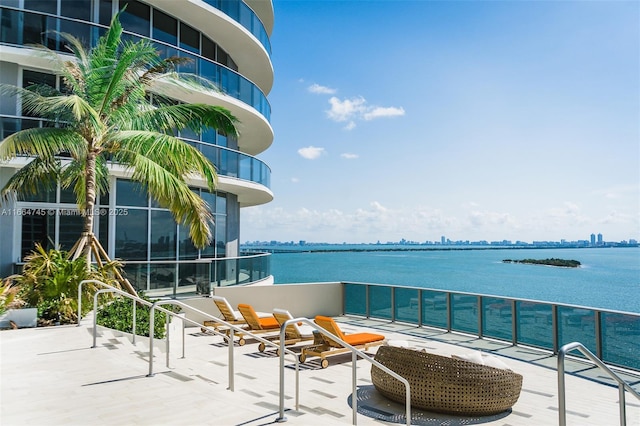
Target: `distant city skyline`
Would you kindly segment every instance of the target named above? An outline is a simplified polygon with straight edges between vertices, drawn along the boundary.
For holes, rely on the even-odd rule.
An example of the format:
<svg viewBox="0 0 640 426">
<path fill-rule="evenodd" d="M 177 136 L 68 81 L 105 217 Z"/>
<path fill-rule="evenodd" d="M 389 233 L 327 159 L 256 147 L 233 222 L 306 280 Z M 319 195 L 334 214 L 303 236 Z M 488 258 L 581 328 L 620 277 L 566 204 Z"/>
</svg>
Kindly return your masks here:
<svg viewBox="0 0 640 426">
<path fill-rule="evenodd" d="M 259 245 L 336 245 L 348 244 L 351 245 L 438 245 L 442 246 L 449 245 L 460 245 L 481 246 L 485 245 L 512 246 L 566 246 L 587 247 L 610 246 L 638 246 L 638 240 L 634 239 L 615 241 L 607 241 L 602 234 L 591 234 L 589 239 L 569 241 L 564 239 L 558 240 L 536 240 L 528 241 L 518 240 L 514 241 L 510 240 L 452 240 L 442 235 L 439 240 L 434 240 L 418 241 L 403 239 L 396 241 L 378 241 L 370 243 L 350 242 L 329 243 L 328 242 L 299 240 L 283 241 L 274 240 L 262 241 L 247 241 L 242 244 L 246 246 Z"/>
<path fill-rule="evenodd" d="M 595 230 L 616 241 L 640 238 L 640 22 L 640 2 L 510 1 L 316 1 L 274 0 L 275 22 L 272 40 L 275 83 L 269 98 L 275 137 L 272 147 L 258 157 L 269 163 L 274 200 L 269 204 L 242 209 L 240 240 L 298 240 L 338 242 L 400 241 L 403 237 L 425 242 L 447 234 L 451 240 L 587 240 Z"/>
</svg>

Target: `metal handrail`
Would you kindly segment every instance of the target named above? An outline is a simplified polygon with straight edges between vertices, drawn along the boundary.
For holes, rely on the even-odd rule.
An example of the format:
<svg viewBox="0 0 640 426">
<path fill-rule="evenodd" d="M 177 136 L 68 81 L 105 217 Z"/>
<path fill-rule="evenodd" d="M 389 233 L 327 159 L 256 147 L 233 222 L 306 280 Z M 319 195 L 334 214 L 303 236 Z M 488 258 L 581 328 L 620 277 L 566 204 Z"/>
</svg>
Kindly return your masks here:
<svg viewBox="0 0 640 426">
<path fill-rule="evenodd" d="M 621 426 L 626 426 L 626 414 L 625 391 L 626 390 L 640 400 L 640 394 L 636 391 L 582 344 L 578 342 L 573 342 L 565 345 L 559 350 L 557 362 L 558 386 L 559 414 L 559 426 L 566 426 L 566 415 L 565 372 L 564 363 L 566 354 L 574 350 L 578 350 L 598 367 L 604 371 L 612 378 L 618 382 L 619 395 L 620 421 Z"/>
<path fill-rule="evenodd" d="M 155 320 L 155 310 L 157 309 L 175 316 L 176 314 L 161 307 L 160 305 L 171 305 L 180 306 L 193 312 L 204 316 L 224 326 L 229 329 L 229 337 L 218 332 L 213 327 L 204 326 L 196 321 L 181 317 L 178 318 L 200 327 L 216 332 L 216 334 L 223 335 L 227 341 L 229 347 L 230 383 L 229 390 L 234 391 L 233 368 L 233 341 L 234 331 L 244 334 L 264 344 L 278 348 L 278 344 L 254 334 L 249 331 L 220 319 L 190 306 L 182 302 L 175 300 L 161 300 L 153 303 L 151 306 L 149 324 L 150 322 L 149 347 L 150 347 L 149 366 L 149 377 L 153 376 L 153 335 L 152 331 Z M 296 388 L 299 389 L 299 361 L 296 353 L 286 348 L 280 351 L 283 357 L 285 353 L 294 356 L 296 368 Z M 167 367 L 168 365 L 168 355 L 169 351 L 168 346 L 168 337 L 167 340 Z M 299 406 L 299 402 L 296 397 L 296 410 Z"/>
<path fill-rule="evenodd" d="M 96 343 L 97 337 L 97 302 L 99 294 L 110 292 L 116 293 L 133 300 L 135 314 L 135 302 L 139 302 L 144 305 L 150 307 L 149 334 L 149 373 L 146 377 L 153 377 L 153 346 L 155 315 L 156 308 L 172 317 L 177 317 L 183 321 L 182 350 L 182 357 L 185 358 L 184 322 L 206 329 L 222 337 L 227 341 L 229 349 L 229 390 L 234 391 L 234 348 L 233 341 L 234 331 L 244 334 L 265 344 L 278 348 L 278 344 L 263 338 L 214 316 L 183 303 L 175 300 L 157 301 L 153 303 L 132 295 L 98 280 L 81 280 L 78 291 L 80 296 L 83 283 L 93 283 L 106 287 L 94 293 L 93 348 L 97 347 Z M 218 332 L 214 327 L 204 326 L 198 322 L 158 306 L 162 304 L 170 304 L 180 306 L 217 323 L 229 329 L 229 335 Z M 299 410 L 299 361 L 296 353 L 288 349 L 280 352 L 283 357 L 285 353 L 294 356 L 296 368 L 296 410 Z M 169 354 L 170 350 L 168 329 L 167 327 L 166 346 L 166 364 L 169 368 Z M 78 311 L 81 312 L 81 297 L 78 297 Z M 78 319 L 78 327 L 80 324 L 80 313 Z"/>
<path fill-rule="evenodd" d="M 406 391 L 406 399 L 405 403 L 406 409 L 406 422 L 407 426 L 411 426 L 411 410 L 410 387 L 408 380 L 388 368 L 338 337 L 318 325 L 307 318 L 302 317 L 288 320 L 282 324 L 280 332 L 280 365 L 279 369 L 280 373 L 279 408 L 279 416 L 275 422 L 286 422 L 287 419 L 284 415 L 284 356 L 285 332 L 288 325 L 301 323 L 309 325 L 317 331 L 335 341 L 352 352 L 352 424 L 357 426 L 357 407 L 356 366 L 358 356 L 376 366 L 404 384 Z"/>
</svg>

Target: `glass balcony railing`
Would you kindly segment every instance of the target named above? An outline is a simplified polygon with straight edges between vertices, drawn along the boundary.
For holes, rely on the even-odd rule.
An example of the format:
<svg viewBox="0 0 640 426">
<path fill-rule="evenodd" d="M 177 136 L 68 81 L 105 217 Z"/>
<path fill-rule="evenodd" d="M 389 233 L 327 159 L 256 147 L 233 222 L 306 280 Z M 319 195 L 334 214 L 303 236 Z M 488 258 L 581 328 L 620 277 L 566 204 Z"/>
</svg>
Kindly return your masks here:
<svg viewBox="0 0 640 426">
<path fill-rule="evenodd" d="M 271 47 L 270 40 L 262 22 L 252 9 L 240 0 L 204 0 L 204 2 L 221 11 L 239 23 L 259 40 L 267 52 L 271 55 Z"/>
<path fill-rule="evenodd" d="M 125 276 L 137 290 L 154 297 L 172 297 L 202 295 L 209 295 L 213 287 L 220 287 L 244 285 L 259 281 L 270 276 L 270 254 L 265 253 L 236 257 L 210 258 L 188 261 L 124 261 Z"/>
<path fill-rule="evenodd" d="M 249 181 L 257 183 L 269 188 L 270 184 L 271 171 L 267 164 L 260 160 L 252 156 L 227 148 L 203 142 L 185 139 L 185 141 L 195 147 L 207 157 L 216 168 L 217 172 L 220 176 L 226 176 Z M 37 127 L 51 126 L 53 122 L 35 118 L 0 115 L 0 140 L 19 130 Z"/>
<path fill-rule="evenodd" d="M 344 283 L 344 313 L 438 328 L 470 334 L 549 350 L 555 353 L 565 344 L 577 341 L 584 345 L 606 363 L 640 371 L 640 314 L 621 312 L 527 300 L 419 288 L 357 283 Z"/>
<path fill-rule="evenodd" d="M 69 32 L 88 45 L 95 45 L 99 37 L 106 32 L 106 27 L 78 20 L 51 15 L 43 13 L 31 12 L 5 7 L 0 7 L 0 20 L 2 24 L 0 31 L 0 43 L 22 46 L 38 44 L 46 46 L 55 51 L 70 53 L 65 49 L 58 32 Z M 177 56 L 192 59 L 179 67 L 179 71 L 193 73 L 212 82 L 220 91 L 249 105 L 270 121 L 271 107 L 266 97 L 259 87 L 245 77 L 231 69 L 202 56 L 163 42 L 149 39 L 156 47 L 162 57 Z M 124 32 L 131 41 L 137 41 L 143 38 L 135 34 Z"/>
</svg>

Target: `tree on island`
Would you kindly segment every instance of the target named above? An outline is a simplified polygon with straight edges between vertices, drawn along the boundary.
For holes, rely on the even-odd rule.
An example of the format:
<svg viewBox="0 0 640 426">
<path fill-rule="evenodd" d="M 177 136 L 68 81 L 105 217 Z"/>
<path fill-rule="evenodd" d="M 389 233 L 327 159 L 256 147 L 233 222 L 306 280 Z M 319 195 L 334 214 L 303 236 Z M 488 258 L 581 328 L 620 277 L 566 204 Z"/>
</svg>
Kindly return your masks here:
<svg viewBox="0 0 640 426">
<path fill-rule="evenodd" d="M 513 263 L 534 264 L 551 266 L 564 267 L 578 267 L 582 264 L 576 260 L 570 260 L 555 258 L 549 258 L 547 259 L 538 260 L 536 259 L 530 259 L 516 260 L 506 259 L 502 261 L 505 263 Z"/>
<path fill-rule="evenodd" d="M 78 39 L 68 34 L 60 34 L 74 55 L 73 59 L 64 59 L 51 49 L 40 47 L 54 63 L 56 73 L 62 77 L 61 91 L 46 85 L 35 85 L 25 88 L 1 84 L 0 93 L 20 97 L 23 114 L 48 119 L 51 126 L 25 129 L 11 135 L 0 142 L 0 162 L 27 155 L 33 159 L 11 177 L 0 193 L 1 201 L 6 202 L 12 197 L 53 189 L 59 183 L 63 189 L 72 188 L 83 220 L 83 233 L 69 255 L 75 259 L 84 255 L 89 270 L 92 252 L 98 262 L 108 257 L 93 233 L 96 198 L 108 190 L 108 162 L 114 162 L 126 167 L 131 173 L 130 179 L 140 184 L 161 206 L 169 209 L 177 222 L 189 226 L 190 236 L 195 246 L 201 248 L 211 243 L 213 216 L 207 203 L 189 188 L 187 181 L 194 178 L 202 179 L 210 192 L 215 189 L 217 177 L 214 165 L 198 150 L 173 135 L 178 131 L 188 129 L 198 132 L 212 128 L 231 136 L 237 135 L 236 119 L 226 108 L 204 104 L 177 103 L 166 95 L 192 91 L 204 93 L 219 92 L 212 83 L 191 74 L 181 74 L 176 71 L 176 65 L 186 60 L 178 58 L 161 59 L 152 43 L 144 39 L 135 43 L 124 39 L 118 13 L 113 19 L 110 27 L 93 48 L 86 50 Z M 137 294 L 128 281 L 122 279 L 123 286 L 133 294 Z"/>
</svg>

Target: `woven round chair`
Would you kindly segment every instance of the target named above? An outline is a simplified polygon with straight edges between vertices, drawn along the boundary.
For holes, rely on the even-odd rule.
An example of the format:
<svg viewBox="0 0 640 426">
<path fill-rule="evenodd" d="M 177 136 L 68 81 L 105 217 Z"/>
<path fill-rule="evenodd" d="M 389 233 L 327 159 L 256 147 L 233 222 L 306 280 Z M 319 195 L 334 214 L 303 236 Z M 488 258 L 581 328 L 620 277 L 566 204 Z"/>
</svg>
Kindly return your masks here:
<svg viewBox="0 0 640 426">
<path fill-rule="evenodd" d="M 472 416 L 493 415 L 511 408 L 518 400 L 522 384 L 522 376 L 509 370 L 495 368 L 462 360 L 401 347 L 381 346 L 374 357 L 376 361 L 408 380 L 410 387 L 412 407 L 435 412 Z M 387 398 L 405 404 L 405 385 L 373 364 L 371 371 L 372 381 L 376 389 Z"/>
</svg>

